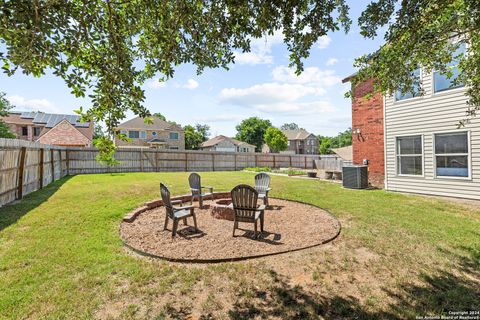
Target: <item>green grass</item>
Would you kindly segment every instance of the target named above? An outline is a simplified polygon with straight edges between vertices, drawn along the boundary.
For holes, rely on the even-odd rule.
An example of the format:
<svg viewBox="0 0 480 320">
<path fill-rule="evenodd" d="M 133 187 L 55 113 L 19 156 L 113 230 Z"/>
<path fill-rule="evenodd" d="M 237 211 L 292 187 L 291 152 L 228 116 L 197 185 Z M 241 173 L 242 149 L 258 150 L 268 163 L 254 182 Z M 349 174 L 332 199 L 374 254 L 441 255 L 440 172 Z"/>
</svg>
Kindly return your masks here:
<svg viewBox="0 0 480 320">
<path fill-rule="evenodd" d="M 128 252 L 122 245 L 118 232 L 119 224 L 124 214 L 148 200 L 159 197 L 159 181 L 167 183 L 174 194 L 187 193 L 187 173 L 135 173 L 73 176 L 56 182 L 42 190 L 31 194 L 18 203 L 0 208 L 0 319 L 32 318 L 68 319 L 73 318 L 163 319 L 187 317 L 237 319 L 252 318 L 314 318 L 319 314 L 327 318 L 409 318 L 424 314 L 436 315 L 452 310 L 480 310 L 480 211 L 439 199 L 385 192 L 381 190 L 347 190 L 334 183 L 277 176 L 272 176 L 272 196 L 308 202 L 329 210 L 341 220 L 343 227 L 341 235 L 333 244 L 311 250 L 253 261 L 205 266 L 172 264 L 138 257 Z M 238 183 L 252 183 L 253 174 L 245 172 L 229 173 L 202 173 L 203 184 L 214 186 L 216 190 L 229 190 Z"/>
</svg>

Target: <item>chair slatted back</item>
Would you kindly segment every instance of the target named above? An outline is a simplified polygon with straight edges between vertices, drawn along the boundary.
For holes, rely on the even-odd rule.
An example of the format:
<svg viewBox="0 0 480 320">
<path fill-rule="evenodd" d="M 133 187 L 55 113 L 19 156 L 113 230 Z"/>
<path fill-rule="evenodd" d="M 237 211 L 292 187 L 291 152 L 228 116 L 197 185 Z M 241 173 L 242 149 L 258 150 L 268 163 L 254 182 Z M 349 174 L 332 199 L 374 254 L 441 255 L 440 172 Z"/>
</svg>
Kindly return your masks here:
<svg viewBox="0 0 480 320">
<path fill-rule="evenodd" d="M 191 173 L 189 177 L 189 184 L 191 189 L 198 189 L 198 192 L 201 193 L 201 178 L 199 174 L 195 173 Z M 193 193 L 193 190 L 192 191 Z"/>
<path fill-rule="evenodd" d="M 258 192 L 252 187 L 248 185 L 238 185 L 232 189 L 231 194 L 232 202 L 235 214 L 236 220 L 254 220 L 255 214 L 257 208 Z"/>
<path fill-rule="evenodd" d="M 162 197 L 162 199 L 168 215 L 169 217 L 173 217 L 173 207 L 171 203 L 170 191 L 169 190 L 162 182 L 160 185 L 161 199 Z"/>
<path fill-rule="evenodd" d="M 270 182 L 270 176 L 266 173 L 262 172 L 255 175 L 255 189 L 259 192 L 264 192 L 269 188 Z"/>
</svg>

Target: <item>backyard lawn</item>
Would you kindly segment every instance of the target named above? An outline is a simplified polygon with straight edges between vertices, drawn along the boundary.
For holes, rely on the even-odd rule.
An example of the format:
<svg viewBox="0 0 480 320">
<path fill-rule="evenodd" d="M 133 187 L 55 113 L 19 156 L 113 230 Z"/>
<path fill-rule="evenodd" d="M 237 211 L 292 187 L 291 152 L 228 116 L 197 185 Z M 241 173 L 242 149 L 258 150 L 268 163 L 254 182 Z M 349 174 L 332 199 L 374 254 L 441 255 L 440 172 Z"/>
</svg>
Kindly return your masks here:
<svg viewBox="0 0 480 320">
<path fill-rule="evenodd" d="M 122 174 L 81 175 L 62 179 L 42 190 L 26 196 L 21 202 L 0 208 L 0 319 L 35 318 L 69 319 L 73 318 L 132 319 L 214 319 L 277 318 L 281 319 L 340 318 L 370 319 L 375 318 L 413 318 L 417 315 L 438 315 L 450 311 L 480 310 L 480 209 L 444 200 L 385 192 L 381 190 L 348 190 L 335 183 L 277 176 L 272 176 L 272 196 L 307 202 L 328 210 L 340 220 L 342 227 L 341 235 L 330 244 L 298 252 L 243 262 L 203 265 L 176 264 L 141 257 L 124 248 L 119 237 L 119 225 L 124 215 L 147 200 L 159 198 L 159 182 L 168 184 L 173 194 L 184 194 L 188 191 L 187 173 L 135 173 Z M 245 172 L 211 172 L 202 174 L 204 184 L 214 186 L 216 191 L 227 190 L 240 183 L 253 183 L 253 174 Z"/>
</svg>

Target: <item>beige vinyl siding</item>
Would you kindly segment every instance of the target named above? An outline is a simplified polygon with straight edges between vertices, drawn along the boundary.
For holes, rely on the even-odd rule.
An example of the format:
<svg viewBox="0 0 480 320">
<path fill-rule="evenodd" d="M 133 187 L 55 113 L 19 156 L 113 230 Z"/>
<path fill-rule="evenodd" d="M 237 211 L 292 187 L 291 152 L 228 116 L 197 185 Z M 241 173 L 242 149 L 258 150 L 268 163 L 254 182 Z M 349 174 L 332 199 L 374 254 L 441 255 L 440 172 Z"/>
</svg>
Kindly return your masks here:
<svg viewBox="0 0 480 320">
<path fill-rule="evenodd" d="M 468 99 L 465 95 L 465 88 L 454 89 L 434 94 L 432 73 L 426 74 L 422 69 L 422 82 L 425 92 L 425 96 L 395 102 L 393 97 L 385 97 L 385 138 L 386 186 L 387 190 L 393 191 L 419 193 L 432 195 L 449 196 L 476 199 L 480 199 L 480 118 L 474 119 L 463 128 L 457 128 L 458 121 L 465 117 L 466 103 Z M 465 132 L 469 132 L 470 142 L 470 174 L 470 178 L 456 177 L 435 177 L 434 158 L 434 134 L 449 132 Z M 423 141 L 423 176 L 397 176 L 396 159 L 396 136 L 422 135 Z"/>
</svg>

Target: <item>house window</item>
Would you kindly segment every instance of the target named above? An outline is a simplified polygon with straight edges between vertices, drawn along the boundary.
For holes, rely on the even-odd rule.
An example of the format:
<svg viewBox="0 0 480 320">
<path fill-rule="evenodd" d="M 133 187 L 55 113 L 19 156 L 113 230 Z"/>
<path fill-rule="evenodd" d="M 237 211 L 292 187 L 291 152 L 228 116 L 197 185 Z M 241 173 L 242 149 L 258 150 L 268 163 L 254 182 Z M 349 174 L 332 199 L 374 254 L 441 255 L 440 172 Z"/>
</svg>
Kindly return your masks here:
<svg viewBox="0 0 480 320">
<path fill-rule="evenodd" d="M 128 137 L 132 139 L 138 139 L 140 136 L 140 132 L 138 131 L 129 131 L 128 133 Z"/>
<path fill-rule="evenodd" d="M 23 128 L 22 126 L 22 135 L 24 136 L 28 136 L 28 127 L 24 126 Z"/>
<path fill-rule="evenodd" d="M 399 90 L 396 91 L 395 96 L 395 101 L 399 101 L 416 97 L 420 95 L 421 87 L 420 82 L 421 84 L 420 77 L 421 73 L 421 69 L 419 68 L 412 71 L 411 76 L 413 83 L 413 91 L 408 91 L 405 93 L 403 93 Z"/>
<path fill-rule="evenodd" d="M 177 146 L 172 146 L 168 149 L 173 150 L 177 150 L 180 148 Z"/>
<path fill-rule="evenodd" d="M 422 136 L 407 136 L 405 137 L 397 137 L 396 143 L 397 165 L 397 175 L 423 175 L 423 165 L 422 142 Z"/>
<path fill-rule="evenodd" d="M 127 131 L 123 130 L 122 131 L 121 129 L 120 134 L 124 135 L 127 135 Z"/>
<path fill-rule="evenodd" d="M 140 139 L 146 139 L 146 131 L 140 131 Z"/>
<path fill-rule="evenodd" d="M 38 127 L 34 127 L 33 130 L 34 137 L 35 136 L 39 136 L 42 128 Z"/>
<path fill-rule="evenodd" d="M 152 134 L 153 137 L 156 137 L 157 136 L 157 132 L 153 131 Z"/>
<path fill-rule="evenodd" d="M 290 141 L 287 141 L 287 145 L 290 146 Z"/>
<path fill-rule="evenodd" d="M 469 177 L 469 161 L 468 132 L 462 132 L 460 133 L 455 133 L 435 134 L 435 152 L 436 176 L 451 177 Z"/>
<path fill-rule="evenodd" d="M 176 132 L 170 132 L 170 140 L 178 140 L 179 136 L 180 135 Z"/>
<path fill-rule="evenodd" d="M 459 76 L 459 71 L 458 67 L 459 59 L 461 55 L 466 53 L 466 45 L 463 41 L 458 47 L 453 54 L 453 60 L 447 65 L 447 69 L 451 72 L 451 76 L 449 79 L 448 74 L 437 71 L 434 72 L 433 80 L 434 82 L 434 93 L 439 92 L 455 88 L 463 87 L 465 85 L 462 83 L 455 83 L 455 79 Z"/>
</svg>

